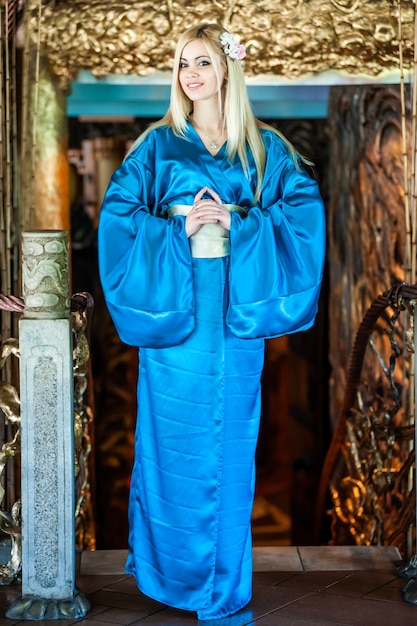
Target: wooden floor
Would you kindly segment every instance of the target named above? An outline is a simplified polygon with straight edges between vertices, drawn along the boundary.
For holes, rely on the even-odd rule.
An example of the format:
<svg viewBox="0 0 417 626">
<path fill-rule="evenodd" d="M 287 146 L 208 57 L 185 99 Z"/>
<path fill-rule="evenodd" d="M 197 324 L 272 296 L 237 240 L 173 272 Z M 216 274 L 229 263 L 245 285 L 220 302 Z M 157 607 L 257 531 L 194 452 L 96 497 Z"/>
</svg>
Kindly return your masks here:
<svg viewBox="0 0 417 626">
<path fill-rule="evenodd" d="M 240 613 L 230 618 L 212 621 L 198 621 L 194 614 L 172 609 L 143 596 L 137 589 L 134 580 L 123 571 L 126 552 L 122 550 L 87 552 L 81 554 L 77 584 L 91 602 L 91 609 L 83 620 L 59 620 L 61 624 L 84 624 L 88 626 L 124 625 L 175 626 L 249 626 L 325 626 L 330 625 L 357 626 L 397 626 L 417 624 L 417 607 L 405 601 L 401 590 L 405 581 L 395 576 L 394 571 L 399 555 L 395 548 L 361 547 L 310 547 L 274 546 L 254 548 L 253 599 L 248 607 Z M 4 617 L 6 609 L 20 594 L 19 586 L 0 587 L 0 601 L 1 607 L 0 626 L 34 622 L 14 621 Z M 56 621 L 44 621 L 38 623 L 58 626 Z"/>
</svg>

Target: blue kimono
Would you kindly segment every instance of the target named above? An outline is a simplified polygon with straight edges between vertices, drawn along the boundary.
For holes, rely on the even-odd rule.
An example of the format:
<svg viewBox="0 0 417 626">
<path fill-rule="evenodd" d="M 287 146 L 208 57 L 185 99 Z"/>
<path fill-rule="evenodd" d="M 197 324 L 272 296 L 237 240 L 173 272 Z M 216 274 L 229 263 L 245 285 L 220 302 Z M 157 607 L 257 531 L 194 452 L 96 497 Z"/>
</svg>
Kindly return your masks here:
<svg viewBox="0 0 417 626">
<path fill-rule="evenodd" d="M 235 613 L 249 602 L 252 588 L 251 519 L 255 474 L 254 459 L 260 415 L 260 380 L 264 359 L 264 339 L 307 329 L 314 323 L 322 278 L 325 244 L 325 224 L 323 204 L 315 181 L 304 170 L 298 171 L 284 143 L 270 129 L 261 131 L 268 159 L 259 203 L 254 206 L 255 166 L 250 153 L 251 181 L 246 177 L 239 159 L 228 161 L 224 145 L 214 157 L 207 150 L 190 124 L 185 138 L 177 137 L 166 125 L 153 130 L 112 176 L 102 207 L 99 226 L 99 256 L 100 274 L 107 305 L 122 342 L 139 347 L 138 414 L 129 507 L 129 554 L 125 570 L 136 578 L 138 586 L 146 595 L 168 605 L 197 612 L 200 620 L 216 619 Z M 246 216 L 237 211 L 231 212 L 230 254 L 212 258 L 193 257 L 186 233 L 184 215 L 167 216 L 170 206 L 192 206 L 195 194 L 205 185 L 216 191 L 224 203 L 244 208 Z"/>
</svg>

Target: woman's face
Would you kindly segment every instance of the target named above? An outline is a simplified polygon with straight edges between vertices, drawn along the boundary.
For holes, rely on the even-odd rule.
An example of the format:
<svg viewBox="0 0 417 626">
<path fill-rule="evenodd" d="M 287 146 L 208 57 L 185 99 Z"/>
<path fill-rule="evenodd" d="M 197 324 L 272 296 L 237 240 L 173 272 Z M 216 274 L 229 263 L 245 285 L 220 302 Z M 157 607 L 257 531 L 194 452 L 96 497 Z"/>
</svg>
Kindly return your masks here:
<svg viewBox="0 0 417 626">
<path fill-rule="evenodd" d="M 212 62 L 205 45 L 200 39 L 196 39 L 185 45 L 182 51 L 181 55 L 179 71 L 179 82 L 184 92 L 191 101 L 195 102 L 213 99 L 217 99 L 218 88 L 223 85 L 225 74 L 223 67 L 220 62 L 220 57 L 216 54 Z M 214 63 L 217 65 L 220 82 L 219 86 L 215 70 Z"/>
</svg>

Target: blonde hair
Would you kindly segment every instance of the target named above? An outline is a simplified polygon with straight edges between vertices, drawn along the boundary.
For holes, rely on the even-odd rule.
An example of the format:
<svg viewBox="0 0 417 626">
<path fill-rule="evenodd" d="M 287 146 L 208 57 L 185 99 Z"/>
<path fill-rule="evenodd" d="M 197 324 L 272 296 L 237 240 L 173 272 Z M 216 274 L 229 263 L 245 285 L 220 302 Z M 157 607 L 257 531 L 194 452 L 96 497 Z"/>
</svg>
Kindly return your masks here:
<svg viewBox="0 0 417 626">
<path fill-rule="evenodd" d="M 224 102 L 220 88 L 218 92 L 219 113 L 223 121 L 227 135 L 226 156 L 232 161 L 237 154 L 241 162 L 246 176 L 250 179 L 250 171 L 247 153 L 247 146 L 251 149 L 257 173 L 257 182 L 254 197 L 255 202 L 259 200 L 265 168 L 266 156 L 264 145 L 259 128 L 269 129 L 281 138 L 293 157 L 296 167 L 299 168 L 296 150 L 288 140 L 276 129 L 262 122 L 255 117 L 248 97 L 242 65 L 240 61 L 231 59 L 224 51 L 220 39 L 221 34 L 227 31 L 217 24 L 203 24 L 187 29 L 179 38 L 175 51 L 171 87 L 170 106 L 164 117 L 149 126 L 136 140 L 130 148 L 129 153 L 135 149 L 153 129 L 166 125 L 171 127 L 175 134 L 185 139 L 188 119 L 193 109 L 193 104 L 183 91 L 178 78 L 182 51 L 189 42 L 200 39 L 206 47 L 214 68 L 220 87 L 220 77 L 215 57 L 219 58 L 225 72 Z"/>
</svg>

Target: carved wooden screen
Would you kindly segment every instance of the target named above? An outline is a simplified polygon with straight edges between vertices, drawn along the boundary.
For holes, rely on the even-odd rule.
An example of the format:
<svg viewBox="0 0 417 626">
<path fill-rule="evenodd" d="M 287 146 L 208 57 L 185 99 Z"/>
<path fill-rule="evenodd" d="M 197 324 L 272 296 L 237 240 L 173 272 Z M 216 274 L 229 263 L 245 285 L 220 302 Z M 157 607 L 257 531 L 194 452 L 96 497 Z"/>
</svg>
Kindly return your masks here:
<svg viewBox="0 0 417 626">
<path fill-rule="evenodd" d="M 330 414 L 335 431 L 322 478 L 322 489 L 326 483 L 332 495 L 332 523 L 331 542 L 336 543 L 378 544 L 397 543 L 404 555 L 413 549 L 410 540 L 410 510 L 415 517 L 412 505 L 413 492 L 412 451 L 414 446 L 412 406 L 407 406 L 411 385 L 409 376 L 412 356 L 409 350 L 414 294 L 402 286 L 405 275 L 406 228 L 404 202 L 404 164 L 401 121 L 402 111 L 399 85 L 336 87 L 331 92 L 329 111 L 330 154 L 330 198 L 328 222 L 329 242 L 330 305 L 329 309 Z M 322 492 L 318 503 L 319 515 L 323 514 L 324 500 Z M 408 97 L 406 119 L 411 119 Z M 352 366 L 356 377 L 352 384 Z M 359 365 L 359 353 L 363 358 Z"/>
<path fill-rule="evenodd" d="M 377 298 L 366 313 L 358 329 L 350 360 L 343 403 L 323 470 L 321 487 L 318 499 L 318 530 L 322 527 L 327 491 L 330 487 L 331 501 L 331 543 L 338 545 L 352 544 L 361 545 L 393 545 L 399 548 L 403 556 L 409 556 L 415 552 L 415 477 L 414 472 L 415 450 L 414 407 L 409 405 L 410 364 L 414 356 L 414 317 L 417 304 L 417 285 L 399 284 Z"/>
</svg>

